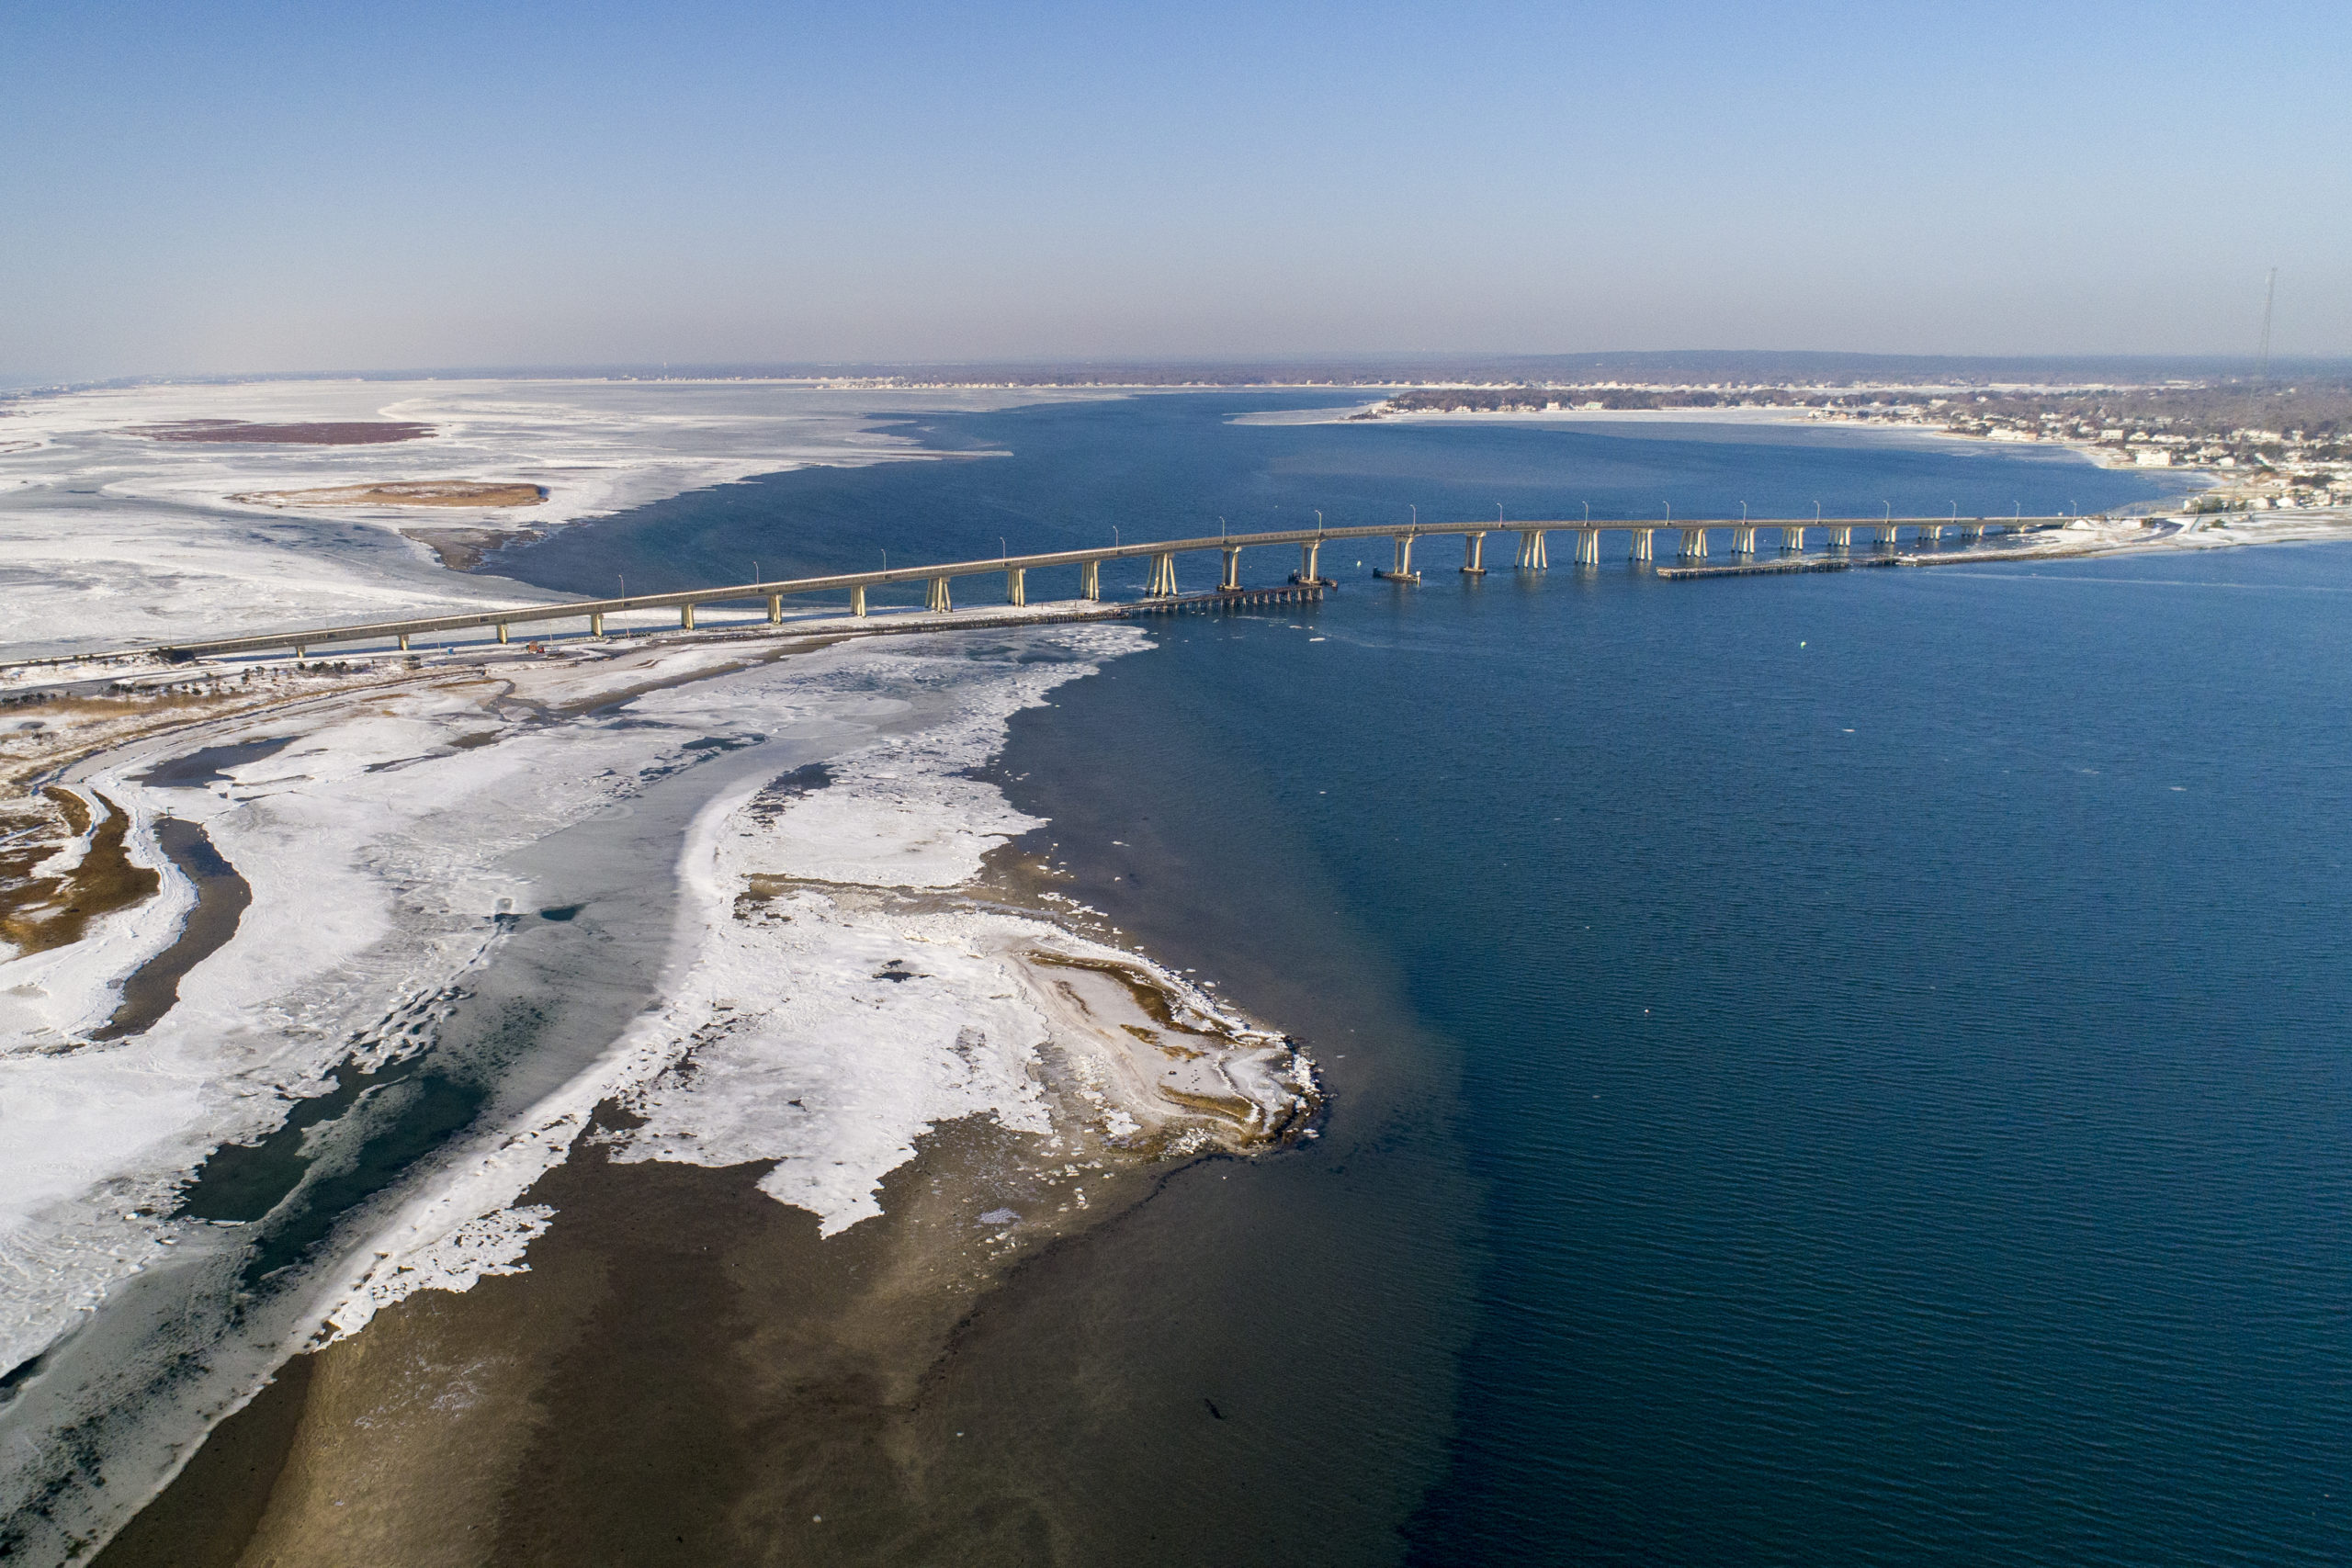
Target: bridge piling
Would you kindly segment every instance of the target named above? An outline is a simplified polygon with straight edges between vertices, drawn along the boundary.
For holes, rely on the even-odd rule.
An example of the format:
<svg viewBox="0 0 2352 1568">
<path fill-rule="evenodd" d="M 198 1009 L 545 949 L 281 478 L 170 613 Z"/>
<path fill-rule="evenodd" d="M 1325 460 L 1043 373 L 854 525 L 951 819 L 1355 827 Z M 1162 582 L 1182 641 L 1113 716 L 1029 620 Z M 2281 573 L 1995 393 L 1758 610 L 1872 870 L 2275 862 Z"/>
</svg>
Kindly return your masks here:
<svg viewBox="0 0 2352 1568">
<path fill-rule="evenodd" d="M 496 625 L 495 630 L 497 643 L 505 644 L 510 641 L 510 634 L 508 623 L 501 622 Z M 300 656 L 300 649 L 298 646 L 297 654 L 299 660 Z"/>
<path fill-rule="evenodd" d="M 952 612 L 952 601 L 949 584 L 950 580 L 944 577 L 939 577 L 929 580 L 926 604 L 926 608 L 930 613 L 944 614 Z"/>
<path fill-rule="evenodd" d="M 1301 541 L 1301 564 L 1298 581 L 1303 583 L 1315 583 L 1319 578 L 1319 552 L 1321 546 L 1320 539 Z"/>
<path fill-rule="evenodd" d="M 1223 561 L 1219 591 L 1227 593 L 1237 592 L 1240 590 L 1238 576 L 1238 562 L 1241 551 L 1239 547 L 1227 547 L 1222 552 Z"/>
<path fill-rule="evenodd" d="M 1708 553 L 1707 529 L 1701 527 L 1685 527 L 1680 530 L 1681 543 L 1679 554 L 1682 559 L 1705 559 Z"/>
<path fill-rule="evenodd" d="M 695 628 L 695 604 L 690 602 L 680 606 L 680 626 L 682 630 L 692 631 Z"/>
<path fill-rule="evenodd" d="M 1548 570 L 1546 530 L 1519 530 L 1520 542 L 1516 568 L 1523 570 Z"/>
<path fill-rule="evenodd" d="M 1025 605 L 1025 569 L 1009 569 L 1006 573 L 1006 604 L 1012 605 Z"/>
<path fill-rule="evenodd" d="M 1177 591 L 1172 551 L 1154 554 L 1144 596 L 1150 598 L 1175 597 Z"/>
<path fill-rule="evenodd" d="M 1080 563 L 1080 590 L 1081 598 L 1090 601 L 1098 601 L 1102 598 L 1100 580 L 1100 558 L 1091 558 Z"/>
<path fill-rule="evenodd" d="M 1756 552 L 1756 527 L 1742 525 L 1734 526 L 1731 553 L 1736 556 L 1753 556 Z"/>
<path fill-rule="evenodd" d="M 1574 549 L 1574 562 L 1577 566 L 1598 568 L 1600 560 L 1600 529 L 1577 529 Z"/>
<path fill-rule="evenodd" d="M 1485 575 L 1486 570 L 1483 565 L 1483 543 L 1485 530 L 1465 532 L 1465 561 L 1460 570 L 1463 573 L 1474 575 Z"/>
<path fill-rule="evenodd" d="M 1789 525 L 1782 527 L 1781 550 L 1800 552 L 1804 550 L 1805 530 L 1802 525 Z"/>
<path fill-rule="evenodd" d="M 867 615 L 866 588 L 863 583 L 853 587 L 851 593 L 851 613 L 853 616 L 863 617 Z"/>
<path fill-rule="evenodd" d="M 769 594 L 766 600 L 767 622 L 771 625 L 780 625 L 783 617 L 781 612 L 782 601 L 782 594 Z"/>
<path fill-rule="evenodd" d="M 1840 550 L 1849 550 L 1851 547 L 1852 529 L 1850 525 L 1838 525 L 1828 528 L 1831 547 Z"/>
<path fill-rule="evenodd" d="M 1649 563 L 1655 560 L 1654 535 L 1657 529 L 1646 527 L 1638 527 L 1632 530 L 1628 559 L 1639 563 Z"/>
</svg>

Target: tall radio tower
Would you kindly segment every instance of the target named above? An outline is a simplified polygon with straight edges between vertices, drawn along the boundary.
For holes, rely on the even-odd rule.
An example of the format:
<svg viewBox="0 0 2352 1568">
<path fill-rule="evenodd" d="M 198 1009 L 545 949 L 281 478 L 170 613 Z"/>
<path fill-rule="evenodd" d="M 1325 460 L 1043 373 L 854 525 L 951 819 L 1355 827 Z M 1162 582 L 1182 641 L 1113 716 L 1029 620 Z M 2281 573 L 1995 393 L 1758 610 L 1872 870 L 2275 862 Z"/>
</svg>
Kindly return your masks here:
<svg viewBox="0 0 2352 1568">
<path fill-rule="evenodd" d="M 2271 353 L 2272 320 L 2277 268 L 2273 267 L 2268 271 L 2259 339 L 2257 380 L 2267 382 L 2268 377 L 2268 366 Z"/>
</svg>

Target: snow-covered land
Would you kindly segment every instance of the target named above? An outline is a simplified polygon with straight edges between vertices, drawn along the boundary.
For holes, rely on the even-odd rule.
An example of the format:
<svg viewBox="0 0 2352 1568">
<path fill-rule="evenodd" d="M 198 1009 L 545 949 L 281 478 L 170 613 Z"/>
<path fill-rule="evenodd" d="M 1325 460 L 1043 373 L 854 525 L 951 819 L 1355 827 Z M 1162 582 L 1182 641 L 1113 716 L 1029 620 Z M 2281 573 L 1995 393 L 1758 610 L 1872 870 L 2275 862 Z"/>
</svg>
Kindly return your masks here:
<svg viewBox="0 0 2352 1568">
<path fill-rule="evenodd" d="M 969 773 L 1001 745 L 1009 715 L 1147 639 L 1121 625 L 861 639 L 776 658 L 781 642 L 680 643 L 393 671 L 344 692 L 123 743 L 68 769 L 64 779 L 130 814 L 132 859 L 165 870 L 165 894 L 102 919 L 78 943 L 0 963 L 0 1366 L 17 1366 L 86 1322 L 118 1363 L 162 1365 L 194 1351 L 212 1356 L 216 1382 L 149 1413 L 178 1439 L 248 1391 L 271 1355 L 311 1337 L 352 1332 L 389 1301 L 526 1265 L 528 1241 L 560 1217 L 520 1201 L 612 1099 L 644 1116 L 615 1157 L 773 1165 L 763 1189 L 820 1215 L 828 1234 L 876 1213 L 877 1186 L 931 1126 L 980 1115 L 1052 1144 L 1152 1153 L 1263 1141 L 1306 1109 L 1314 1089 L 1304 1059 L 1149 962 L 1041 918 L 961 898 L 989 852 L 1036 824 Z M 348 1213 L 337 1255 L 355 1261 L 286 1305 L 278 1338 L 232 1337 L 217 1305 L 156 1325 L 132 1289 L 152 1269 L 185 1306 L 232 1272 L 234 1232 L 175 1212 L 211 1150 L 266 1139 L 295 1106 L 363 1073 L 381 1086 L 308 1133 L 269 1226 L 353 1167 L 401 1107 L 399 1068 L 430 1052 L 473 1066 L 487 1095 L 481 1118 L 380 1198 Z M 253 891 L 236 932 L 181 980 L 177 1003 L 141 1033 L 97 1040 L 130 975 L 171 942 L 192 896 L 156 846 L 164 818 L 198 824 Z M 28 1484 L 47 1475 L 59 1426 L 125 1419 L 120 1385 L 74 1399 L 69 1358 L 44 1400 L 0 1409 L 0 1432 Z M 549 1017 L 514 1064 L 495 1063 L 496 996 L 537 998 Z M 116 1475 L 129 1495 L 159 1476 L 170 1453 L 126 1442 Z M 161 767 L 202 750 L 220 765 Z"/>
<path fill-rule="evenodd" d="M 347 380 L 150 386 L 0 399 L 0 593 L 10 611 L 0 629 L 0 660 L 234 632 L 288 623 L 374 618 L 548 597 L 516 581 L 450 572 L 402 528 L 548 529 L 698 489 L 804 466 L 938 458 L 887 428 L 888 415 L 928 409 L 996 407 L 1069 393 L 831 391 L 779 382 L 653 383 L 583 380 L 377 381 Z M 441 480 L 537 484 L 549 492 L 542 504 L 513 507 L 277 506 L 239 496 L 381 482 Z M 137 431 L 198 419 L 268 424 L 404 422 L 431 427 L 421 438 L 360 446 L 163 441 Z"/>
<path fill-rule="evenodd" d="M 17 872 L 68 888 L 111 821 L 130 867 L 160 881 L 57 942 L 0 942 L 0 1542 L 101 1538 L 294 1348 L 356 1332 L 390 1302 L 527 1267 L 530 1242 L 563 1217 L 526 1195 L 614 1102 L 631 1125 L 599 1134 L 614 1160 L 769 1165 L 762 1188 L 837 1232 L 877 1213 L 883 1177 L 915 1156 L 926 1130 L 977 1117 L 1035 1139 L 1041 1157 L 1140 1159 L 1265 1143 L 1295 1124 L 1316 1097 L 1310 1066 L 1287 1046 L 1046 896 L 1037 866 L 1010 876 L 989 857 L 1037 824 L 974 773 L 1002 746 L 1010 715 L 1148 640 L 1131 626 L 1090 623 L 809 642 L 781 635 L 628 638 L 542 657 L 518 648 L 311 666 L 16 669 L 12 701 L 47 685 L 59 700 L 12 710 L 0 757 L 17 786 L 51 783 L 93 804 L 87 829 L 17 828 L 48 808 L 20 795 L 0 829 L 56 852 Z M 544 527 L 800 463 L 925 459 L 869 411 L 1033 400 L 1037 393 L 830 394 L 778 385 L 354 382 L 152 388 L 19 400 L 0 412 L 0 659 L 113 647 L 187 633 L 527 596 L 520 584 L 449 571 L 403 527 Z M 276 508 L 236 496 L 397 479 L 536 483 L 550 500 L 514 509 Z M 432 426 L 428 438 L 358 446 L 177 444 L 130 432 L 187 419 L 300 423 L 401 420 Z M 184 842 L 196 831 L 250 897 L 150 1014 L 124 1024 L 204 922 Z"/>
</svg>

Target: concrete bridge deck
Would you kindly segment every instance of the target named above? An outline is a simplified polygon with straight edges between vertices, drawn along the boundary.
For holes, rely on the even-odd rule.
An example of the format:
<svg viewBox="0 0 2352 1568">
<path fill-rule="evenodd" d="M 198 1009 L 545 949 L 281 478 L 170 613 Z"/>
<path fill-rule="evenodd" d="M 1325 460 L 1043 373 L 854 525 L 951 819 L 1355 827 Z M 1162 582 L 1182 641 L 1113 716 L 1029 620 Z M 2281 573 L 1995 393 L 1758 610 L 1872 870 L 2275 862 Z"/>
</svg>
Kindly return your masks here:
<svg viewBox="0 0 2352 1568">
<path fill-rule="evenodd" d="M 82 658 L 159 656 L 176 660 L 288 649 L 300 656 L 315 646 L 389 641 L 405 649 L 413 637 L 489 629 L 505 642 L 512 628 L 584 620 L 590 636 L 603 636 L 606 616 L 650 610 L 676 610 L 683 629 L 693 629 L 697 606 L 764 602 L 769 622 L 780 624 L 786 597 L 847 593 L 852 615 L 865 615 L 867 591 L 890 585 L 925 583 L 931 612 L 952 611 L 950 585 L 955 580 L 1003 574 L 1006 604 L 1025 604 L 1027 572 L 1076 569 L 1081 599 L 1100 601 L 1102 563 L 1139 558 L 1151 566 L 1143 601 L 1178 599 L 1174 558 L 1214 550 L 1222 556 L 1218 593 L 1241 593 L 1238 561 L 1243 550 L 1295 544 L 1302 553 L 1293 583 L 1320 587 L 1319 551 L 1331 541 L 1388 539 L 1393 561 L 1375 574 L 1392 581 L 1419 582 L 1412 558 L 1416 541 L 1431 535 L 1461 536 L 1464 541 L 1464 573 L 1484 573 L 1483 538 L 1491 532 L 1519 535 L 1517 570 L 1547 569 L 1549 534 L 1574 534 L 1577 564 L 1598 564 L 1602 535 L 1627 535 L 1629 558 L 1641 563 L 1656 558 L 1656 534 L 1679 534 L 1679 559 L 1706 559 L 1711 535 L 1729 532 L 1734 556 L 1754 556 L 1758 534 L 1772 535 L 1779 550 L 1803 552 L 1808 535 L 1821 534 L 1834 549 L 1894 549 L 1905 530 L 1918 542 L 1937 542 L 1948 532 L 1968 536 L 2059 525 L 2072 518 L 1896 517 L 1890 514 L 1872 518 L 1461 521 L 1303 528 L 1197 536 L 808 578 L 753 581 L 705 589 L 611 598 L 519 604 L 449 615 L 288 630 L 123 649 Z"/>
</svg>

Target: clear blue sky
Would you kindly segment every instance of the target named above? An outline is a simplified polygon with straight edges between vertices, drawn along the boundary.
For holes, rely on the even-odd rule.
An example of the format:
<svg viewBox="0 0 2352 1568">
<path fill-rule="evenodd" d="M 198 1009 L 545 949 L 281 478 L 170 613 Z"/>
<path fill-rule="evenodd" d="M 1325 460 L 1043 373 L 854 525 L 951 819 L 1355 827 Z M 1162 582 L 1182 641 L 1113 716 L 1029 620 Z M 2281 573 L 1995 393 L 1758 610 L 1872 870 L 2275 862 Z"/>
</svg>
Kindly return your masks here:
<svg viewBox="0 0 2352 1568">
<path fill-rule="evenodd" d="M 1555 5 L 452 5 L 0 4 L 0 378 L 458 365 L 1167 356 L 1718 347 L 1971 353 L 2251 352 L 2266 269 L 2279 267 L 2278 353 L 2352 353 L 2352 6 Z"/>
</svg>

